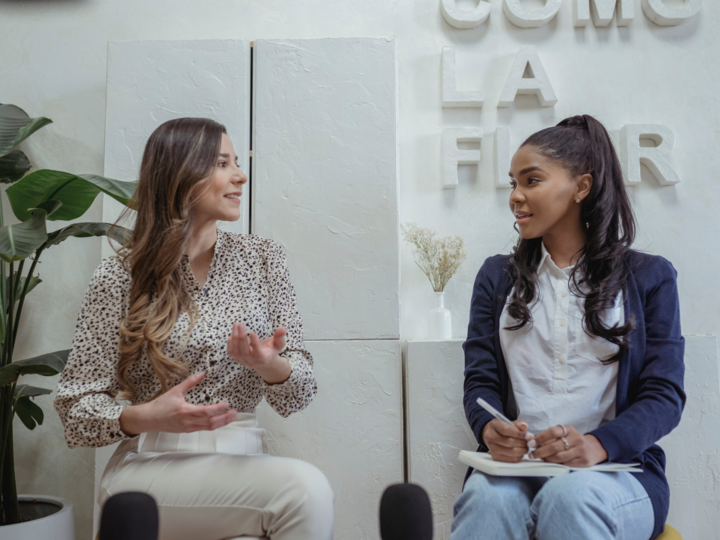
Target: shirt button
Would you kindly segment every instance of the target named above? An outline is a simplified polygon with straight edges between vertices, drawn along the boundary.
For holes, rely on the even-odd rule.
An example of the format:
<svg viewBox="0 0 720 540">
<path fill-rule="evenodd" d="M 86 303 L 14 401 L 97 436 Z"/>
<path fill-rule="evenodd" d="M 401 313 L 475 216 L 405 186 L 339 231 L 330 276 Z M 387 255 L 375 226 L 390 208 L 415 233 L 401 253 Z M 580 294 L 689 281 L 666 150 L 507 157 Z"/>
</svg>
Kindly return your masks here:
<svg viewBox="0 0 720 540">
<path fill-rule="evenodd" d="M 560 294 L 561 294 L 561 298 L 562 296 L 563 298 L 567 296 L 567 291 L 563 290 Z"/>
<path fill-rule="evenodd" d="M 561 364 L 563 364 L 565 360 L 565 358 L 562 354 L 560 357 L 559 355 L 558 362 Z"/>
<path fill-rule="evenodd" d="M 559 324 L 561 327 L 565 326 L 565 322 L 567 321 L 561 319 L 559 322 Z"/>
</svg>

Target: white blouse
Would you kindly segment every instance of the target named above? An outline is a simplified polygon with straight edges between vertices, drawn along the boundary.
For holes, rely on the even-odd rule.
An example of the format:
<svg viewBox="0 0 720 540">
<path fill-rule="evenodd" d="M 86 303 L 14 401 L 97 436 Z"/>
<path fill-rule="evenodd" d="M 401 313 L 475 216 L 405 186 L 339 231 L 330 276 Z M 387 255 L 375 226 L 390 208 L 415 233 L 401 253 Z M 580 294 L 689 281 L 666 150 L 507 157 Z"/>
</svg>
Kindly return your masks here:
<svg viewBox="0 0 720 540">
<path fill-rule="evenodd" d="M 500 341 L 518 409 L 518 417 L 527 421 L 531 432 L 537 434 L 553 425 L 570 424 L 583 434 L 592 431 L 615 417 L 615 408 L 618 362 L 606 365 L 600 361 L 616 354 L 620 348 L 605 339 L 589 335 L 583 330 L 584 300 L 571 292 L 569 277 L 573 267 L 561 269 L 556 265 L 543 244 L 542 256 L 537 273 L 537 299 L 530 307 L 533 322 L 519 330 L 511 331 L 504 329 L 515 324 L 505 305 L 500 322 Z M 610 326 L 624 323 L 624 311 L 621 293 L 616 300 L 615 306 L 603 315 L 603 320 Z"/>
<path fill-rule="evenodd" d="M 304 347 L 302 321 L 296 307 L 296 301 L 283 250 L 276 242 L 251 235 L 240 235 L 219 231 L 214 255 L 204 287 L 194 278 L 187 255 L 182 258 L 181 269 L 185 284 L 199 310 L 199 317 L 188 338 L 189 315 L 182 313 L 164 347 L 165 354 L 180 360 L 187 366 L 190 375 L 205 371 L 205 378 L 186 394 L 186 401 L 195 404 L 209 404 L 226 401 L 239 412 L 252 412 L 263 397 L 283 418 L 306 407 L 314 398 L 316 390 L 312 356 Z M 120 389 L 117 376 L 119 324 L 128 312 L 131 275 L 116 256 L 102 261 L 91 282 L 79 315 L 71 353 L 61 377 L 54 405 L 64 425 L 68 446 L 104 446 L 130 437 L 120 430 L 119 418 L 125 405 L 111 397 Z M 292 371 L 288 381 L 270 386 L 252 369 L 236 363 L 227 352 L 227 342 L 232 325 L 237 322 L 244 323 L 249 332 L 255 332 L 261 340 L 271 336 L 277 328 L 287 328 L 286 347 L 281 354 L 291 365 Z M 161 387 L 145 355 L 127 373 L 136 390 L 136 404 L 152 398 Z"/>
</svg>

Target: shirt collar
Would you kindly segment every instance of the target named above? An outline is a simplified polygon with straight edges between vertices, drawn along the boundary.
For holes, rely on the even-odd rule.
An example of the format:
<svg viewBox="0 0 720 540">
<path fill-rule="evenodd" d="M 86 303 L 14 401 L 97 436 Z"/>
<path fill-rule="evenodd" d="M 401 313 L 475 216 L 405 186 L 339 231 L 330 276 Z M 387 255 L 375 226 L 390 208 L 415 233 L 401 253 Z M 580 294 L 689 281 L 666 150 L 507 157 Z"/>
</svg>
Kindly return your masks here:
<svg viewBox="0 0 720 540">
<path fill-rule="evenodd" d="M 538 265 L 538 274 L 544 269 L 553 273 L 557 275 L 564 275 L 565 277 L 569 277 L 574 269 L 574 265 L 563 269 L 560 269 L 552 259 L 552 258 L 545 246 L 543 241 L 541 244 L 541 251 L 542 253 L 540 261 Z"/>
</svg>

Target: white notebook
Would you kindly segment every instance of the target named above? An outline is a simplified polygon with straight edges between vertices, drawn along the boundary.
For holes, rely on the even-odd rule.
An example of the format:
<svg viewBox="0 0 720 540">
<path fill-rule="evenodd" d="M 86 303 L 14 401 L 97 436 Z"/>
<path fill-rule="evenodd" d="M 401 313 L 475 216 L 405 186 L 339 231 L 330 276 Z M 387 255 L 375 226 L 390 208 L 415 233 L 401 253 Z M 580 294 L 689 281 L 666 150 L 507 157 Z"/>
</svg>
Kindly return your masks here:
<svg viewBox="0 0 720 540">
<path fill-rule="evenodd" d="M 540 477 L 561 475 L 576 471 L 623 472 L 643 472 L 638 464 L 621 464 L 608 462 L 589 467 L 570 467 L 565 465 L 550 463 L 540 460 L 534 460 L 526 457 L 518 463 L 506 463 L 493 460 L 489 453 L 460 451 L 459 460 L 468 465 L 487 474 L 497 476 L 507 476 Z"/>
</svg>

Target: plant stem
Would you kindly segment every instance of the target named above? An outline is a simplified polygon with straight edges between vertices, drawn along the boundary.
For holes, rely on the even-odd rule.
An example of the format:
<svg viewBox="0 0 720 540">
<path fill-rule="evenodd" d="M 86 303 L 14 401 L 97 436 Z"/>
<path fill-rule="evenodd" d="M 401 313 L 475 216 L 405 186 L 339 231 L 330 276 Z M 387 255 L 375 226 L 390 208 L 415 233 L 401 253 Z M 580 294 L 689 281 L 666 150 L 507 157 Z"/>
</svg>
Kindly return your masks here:
<svg viewBox="0 0 720 540">
<path fill-rule="evenodd" d="M 7 326 L 6 324 L 7 335 L 5 337 L 3 352 L 3 365 L 7 365 L 12 361 L 13 343 L 11 330 L 13 327 L 14 303 L 15 284 L 14 279 L 14 262 L 10 262 L 8 281 L 9 282 L 8 293 Z"/>
<path fill-rule="evenodd" d="M 34 270 L 39 260 L 39 258 L 45 248 L 45 243 L 36 252 L 28 274 L 26 278 L 24 286 L 19 298 L 19 304 L 16 313 L 14 328 L 12 330 L 12 343 L 15 343 L 20 323 L 21 314 L 24 302 Z M 18 270 L 18 280 L 21 280 L 21 269 Z M 11 330 L 8 327 L 8 332 Z M 23 259 L 22 263 L 24 263 Z"/>
<path fill-rule="evenodd" d="M 12 426 L 10 425 L 7 435 L 4 439 L 6 443 L 6 447 L 2 462 L 3 467 L 0 490 L 1 488 L 2 508 L 4 516 L 4 524 L 7 525 L 18 523 L 20 519 L 19 509 L 17 495 L 17 488 L 15 479 L 13 441 L 13 437 Z"/>
<path fill-rule="evenodd" d="M 0 308 L 3 315 L 0 319 L 0 334 L 2 337 L 2 343 L 3 345 L 5 340 L 6 322 L 5 316 L 7 307 L 6 302 L 6 272 L 5 261 L 0 260 Z M 4 198 L 0 195 L 0 227 L 4 227 L 4 216 L 2 203 Z M 0 354 L 0 367 L 4 366 L 3 359 L 3 354 Z"/>
</svg>

